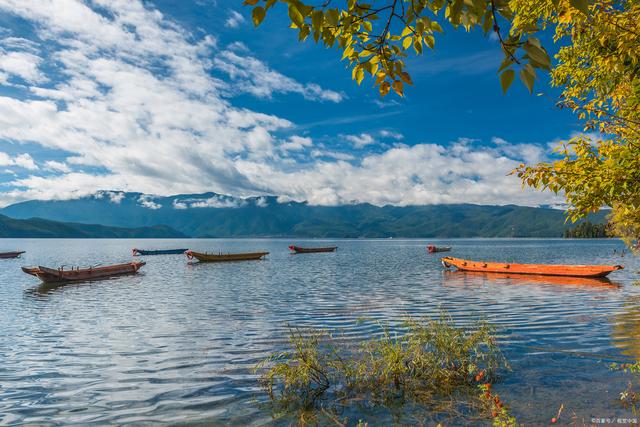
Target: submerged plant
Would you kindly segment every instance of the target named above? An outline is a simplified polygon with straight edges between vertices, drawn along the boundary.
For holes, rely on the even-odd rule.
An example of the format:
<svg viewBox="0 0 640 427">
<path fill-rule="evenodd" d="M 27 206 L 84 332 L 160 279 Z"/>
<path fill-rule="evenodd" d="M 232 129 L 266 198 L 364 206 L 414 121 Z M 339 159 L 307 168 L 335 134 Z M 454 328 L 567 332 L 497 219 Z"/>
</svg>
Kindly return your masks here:
<svg viewBox="0 0 640 427">
<path fill-rule="evenodd" d="M 620 393 L 620 402 L 625 409 L 631 408 L 633 414 L 637 416 L 638 410 L 638 406 L 640 403 L 640 394 L 638 380 L 638 376 L 640 373 L 640 361 L 633 363 L 625 363 L 621 364 L 613 363 L 609 366 L 613 370 L 621 371 L 632 374 L 636 377 L 636 385 L 633 381 L 629 381 L 627 389 Z"/>
<path fill-rule="evenodd" d="M 317 416 L 324 416 L 336 424 L 343 424 L 337 415 L 351 405 L 383 407 L 393 410 L 408 404 L 420 407 L 440 420 L 446 418 L 492 417 L 495 425 L 506 426 L 515 425 L 515 419 L 511 417 L 499 396 L 490 392 L 491 384 L 497 380 L 501 369 L 509 368 L 496 343 L 494 328 L 482 320 L 467 328 L 456 326 L 451 317 L 443 313 L 436 319 L 407 319 L 403 324 L 406 334 L 393 333 L 383 324 L 380 336 L 356 343 L 332 335 L 326 331 L 291 328 L 289 339 L 290 351 L 272 356 L 258 365 L 262 383 L 269 396 L 276 413 L 297 413 L 299 423 L 318 422 Z"/>
</svg>

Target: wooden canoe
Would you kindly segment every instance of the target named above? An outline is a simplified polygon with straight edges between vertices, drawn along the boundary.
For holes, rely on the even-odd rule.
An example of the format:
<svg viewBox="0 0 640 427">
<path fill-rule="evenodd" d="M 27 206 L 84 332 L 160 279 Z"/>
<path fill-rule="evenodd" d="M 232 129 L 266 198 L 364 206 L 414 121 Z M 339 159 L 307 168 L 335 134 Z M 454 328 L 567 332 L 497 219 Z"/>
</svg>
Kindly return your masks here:
<svg viewBox="0 0 640 427">
<path fill-rule="evenodd" d="M 150 255 L 160 255 L 177 254 L 181 254 L 185 253 L 188 249 L 187 248 L 181 249 L 170 249 L 150 250 L 146 250 L 134 248 L 132 251 L 133 256 Z"/>
<path fill-rule="evenodd" d="M 264 257 L 270 253 L 268 252 L 237 253 L 222 254 L 201 253 L 190 250 L 186 250 L 185 254 L 189 260 L 195 258 L 202 262 L 226 262 L 235 261 L 258 260 Z"/>
<path fill-rule="evenodd" d="M 428 245 L 430 246 L 427 246 L 427 250 L 429 253 L 444 252 L 451 251 L 452 248 L 450 247 L 440 247 L 432 245 Z"/>
<path fill-rule="evenodd" d="M 15 258 L 20 257 L 21 254 L 25 253 L 25 251 L 13 251 L 9 252 L 1 252 L 0 255 L 0 259 L 4 259 Z"/>
<path fill-rule="evenodd" d="M 66 270 L 63 268 L 54 269 L 41 266 L 35 267 L 21 267 L 25 273 L 38 277 L 41 281 L 47 283 L 77 281 L 88 281 L 122 275 L 129 274 L 135 274 L 141 267 L 145 265 L 145 262 L 133 262 L 100 267 L 80 268 L 73 268 Z"/>
<path fill-rule="evenodd" d="M 541 276 L 593 277 L 604 277 L 613 271 L 622 269 L 624 266 L 616 265 L 612 266 L 602 265 L 571 265 L 502 263 L 475 261 L 461 259 L 450 257 L 445 257 L 440 259 L 445 267 L 455 266 L 459 271 L 467 271 L 491 273 L 536 275 Z"/>
<path fill-rule="evenodd" d="M 289 245 L 289 249 L 295 253 L 312 253 L 329 252 L 333 252 L 337 250 L 337 246 L 327 247 L 320 247 L 306 248 L 293 245 Z"/>
</svg>

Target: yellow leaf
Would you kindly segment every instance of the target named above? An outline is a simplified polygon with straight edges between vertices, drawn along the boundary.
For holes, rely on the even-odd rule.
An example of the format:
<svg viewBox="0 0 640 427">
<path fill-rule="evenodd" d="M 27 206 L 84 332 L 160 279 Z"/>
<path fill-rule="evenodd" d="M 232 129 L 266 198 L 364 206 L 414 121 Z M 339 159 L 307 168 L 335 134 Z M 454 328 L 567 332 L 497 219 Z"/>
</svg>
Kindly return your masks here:
<svg viewBox="0 0 640 427">
<path fill-rule="evenodd" d="M 252 20 L 255 26 L 258 26 L 264 20 L 266 13 L 265 9 L 262 7 L 258 6 L 253 9 L 252 14 Z"/>
<path fill-rule="evenodd" d="M 399 75 L 404 82 L 411 85 L 413 84 L 412 80 L 410 76 L 407 72 L 402 71 L 402 72 L 399 73 Z"/>
<path fill-rule="evenodd" d="M 393 82 L 392 87 L 395 92 L 400 96 L 403 97 L 403 85 L 402 81 L 398 80 L 397 80 Z"/>
<path fill-rule="evenodd" d="M 380 91 L 381 96 L 386 96 L 390 90 L 391 86 L 389 83 L 389 82 L 386 81 L 381 84 L 379 89 Z"/>
<path fill-rule="evenodd" d="M 404 50 L 406 50 L 410 48 L 412 44 L 413 40 L 413 38 L 411 37 L 406 37 L 403 41 L 402 45 Z"/>
</svg>

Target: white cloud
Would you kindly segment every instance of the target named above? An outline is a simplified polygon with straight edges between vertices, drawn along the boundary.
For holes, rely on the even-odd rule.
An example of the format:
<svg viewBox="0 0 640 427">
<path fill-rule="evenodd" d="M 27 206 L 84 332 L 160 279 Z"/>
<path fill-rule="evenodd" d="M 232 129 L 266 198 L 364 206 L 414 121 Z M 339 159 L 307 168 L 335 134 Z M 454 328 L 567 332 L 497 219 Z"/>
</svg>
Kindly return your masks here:
<svg viewBox="0 0 640 427">
<path fill-rule="evenodd" d="M 39 169 L 31 156 L 27 153 L 23 153 L 16 156 L 12 157 L 6 153 L 0 151 L 0 166 L 16 166 L 25 169 L 33 171 Z"/>
<path fill-rule="evenodd" d="M 287 151 L 298 151 L 302 150 L 307 147 L 313 146 L 313 140 L 308 137 L 302 137 L 297 135 L 293 135 L 285 142 L 280 145 L 280 149 Z"/>
<path fill-rule="evenodd" d="M 315 204 L 348 203 L 355 200 L 377 204 L 472 203 L 550 204 L 558 199 L 546 194 L 521 191 L 517 178 L 505 175 L 521 161 L 543 158 L 542 146 L 506 144 L 483 147 L 468 140 L 446 145 L 430 144 L 402 145 L 357 159 L 349 152 L 332 151 L 331 147 L 314 147 L 310 137 L 297 135 L 284 137 L 280 133 L 302 130 L 284 118 L 234 106 L 227 96 L 232 88 L 266 98 L 285 93 L 297 93 L 308 99 L 340 102 L 345 95 L 286 77 L 245 52 L 239 45 L 220 51 L 213 36 L 198 38 L 157 12 L 134 0 L 95 0 L 89 4 L 81 1 L 5 0 L 0 3 L 0 13 L 16 15 L 32 24 L 36 32 L 32 41 L 14 41 L 12 48 L 47 59 L 47 74 L 37 83 L 30 73 L 29 96 L 0 95 L 0 139 L 39 144 L 47 150 L 65 153 L 66 163 L 47 161 L 42 165 L 57 172 L 45 174 L 28 154 L 12 157 L 0 152 L 0 166 L 31 168 L 30 175 L 19 174 L 3 186 L 9 189 L 0 195 L 1 204 L 28 199 L 65 199 L 94 194 L 97 189 L 109 189 L 162 195 L 214 191 L 241 196 L 273 194 L 282 195 L 278 201 L 307 200 Z M 238 199 L 215 197 L 198 200 L 176 200 L 172 206 L 177 209 L 202 206 L 237 207 Z M 377 120 L 397 113 L 334 118 L 310 124 L 306 128 Z M 379 138 L 399 140 L 401 136 L 372 131 L 350 136 L 353 143 L 363 148 Z M 160 207 L 153 197 L 144 196 L 137 203 L 152 209 Z M 229 76 L 231 84 L 211 75 L 213 67 Z M 105 12 L 103 16 L 91 7 L 95 5 Z"/>
<path fill-rule="evenodd" d="M 225 22 L 225 26 L 229 28 L 237 28 L 246 21 L 243 15 L 234 10 L 231 10 L 227 19 Z"/>
<path fill-rule="evenodd" d="M 388 130 L 382 130 L 378 133 L 382 138 L 386 138 L 393 139 L 398 141 L 403 139 L 405 137 L 401 133 Z"/>
<path fill-rule="evenodd" d="M 162 206 L 161 204 L 157 203 L 152 199 L 155 198 L 151 195 L 141 195 L 138 199 L 138 203 L 142 206 L 149 209 L 154 210 L 160 209 Z"/>
<path fill-rule="evenodd" d="M 18 52 L 14 51 L 10 52 L 4 52 L 0 51 L 0 79 L 6 82 L 10 76 L 16 76 L 28 82 L 34 83 L 46 80 L 38 68 L 41 62 L 41 58 L 29 52 Z"/>
<path fill-rule="evenodd" d="M 190 199 L 185 201 L 187 205 L 191 208 L 237 208 L 244 205 L 244 201 L 240 199 L 233 199 L 235 198 L 219 195 L 215 195 L 211 197 L 206 199 Z"/>
<path fill-rule="evenodd" d="M 45 161 L 44 165 L 46 170 L 50 170 L 51 171 L 67 173 L 71 171 L 71 170 L 67 164 L 63 162 L 54 161 L 52 160 L 48 160 L 50 161 Z"/>
<path fill-rule="evenodd" d="M 109 199 L 110 203 L 116 204 L 120 204 L 123 199 L 125 198 L 125 194 L 124 192 L 116 191 L 106 191 L 103 190 L 96 192 L 93 197 L 97 199 L 101 199 L 105 197 Z"/>
<path fill-rule="evenodd" d="M 231 90 L 239 92 L 246 92 L 258 97 L 269 98 L 278 93 L 297 93 L 309 100 L 339 103 L 345 98 L 345 94 L 323 88 L 315 83 L 302 84 L 270 68 L 263 62 L 253 57 L 240 55 L 237 48 L 225 50 L 219 53 L 213 61 L 214 67 L 229 76 L 234 84 Z"/>
<path fill-rule="evenodd" d="M 268 202 L 266 198 L 264 197 L 259 197 L 255 199 L 255 205 L 258 207 L 266 207 L 268 206 Z"/>
<path fill-rule="evenodd" d="M 369 145 L 376 143 L 376 140 L 370 134 L 366 133 L 362 133 L 358 135 L 343 135 L 344 139 L 352 143 L 355 148 L 362 148 Z"/>
<path fill-rule="evenodd" d="M 549 193 L 542 193 L 531 190 L 522 191 L 518 178 L 507 173 L 532 155 L 525 150 L 521 155 L 519 150 L 520 144 L 503 147 L 476 147 L 466 139 L 447 146 L 425 143 L 412 146 L 400 145 L 379 154 L 366 155 L 360 162 L 339 161 L 335 162 L 319 161 L 308 168 L 292 174 L 286 173 L 269 166 L 254 170 L 250 173 L 263 180 L 270 190 L 277 194 L 287 194 L 286 200 L 307 200 L 313 204 L 327 205 L 349 203 L 355 200 L 381 205 L 389 204 L 398 205 L 456 203 L 540 205 L 561 203 L 562 198 Z"/>
</svg>

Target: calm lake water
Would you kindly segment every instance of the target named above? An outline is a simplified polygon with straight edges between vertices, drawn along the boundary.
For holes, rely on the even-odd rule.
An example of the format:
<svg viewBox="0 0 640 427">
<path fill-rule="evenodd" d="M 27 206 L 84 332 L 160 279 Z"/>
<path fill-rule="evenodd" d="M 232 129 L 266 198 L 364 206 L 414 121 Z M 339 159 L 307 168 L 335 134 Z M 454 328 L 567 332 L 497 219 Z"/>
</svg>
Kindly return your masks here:
<svg viewBox="0 0 640 427">
<path fill-rule="evenodd" d="M 338 253 L 290 255 L 287 249 L 292 240 L 263 239 L 247 240 L 5 240 L 0 241 L 0 250 L 26 249 L 22 259 L 0 261 L 0 425 L 139 424 L 265 425 L 274 422 L 251 368 L 272 352 L 284 349 L 287 325 L 331 328 L 357 340 L 378 332 L 377 320 L 397 325 L 406 316 L 436 315 L 442 306 L 461 324 L 483 317 L 499 326 L 502 347 L 513 369 L 495 386 L 520 422 L 530 425 L 547 424 L 564 403 L 563 423 L 568 425 L 574 415 L 579 425 L 591 423 L 591 417 L 634 417 L 618 403 L 619 392 L 624 390 L 630 376 L 609 370 L 610 357 L 640 358 L 640 286 L 633 286 L 640 259 L 618 254 L 624 245 L 616 240 L 508 240 L 494 239 L 449 240 L 455 257 L 525 262 L 623 264 L 626 268 L 609 276 L 620 287 L 546 283 L 525 278 L 502 278 L 444 273 L 437 255 L 426 254 L 426 243 L 446 243 L 438 240 L 294 240 L 301 245 L 338 245 Z M 140 275 L 47 289 L 18 268 L 24 265 L 96 265 L 130 260 L 132 247 L 145 248 L 187 247 L 197 250 L 245 251 L 270 250 L 267 260 L 241 263 L 189 265 L 181 255 L 140 257 L 147 262 Z M 392 420 L 387 412 L 375 410 L 356 414 L 373 425 L 388 425 Z M 399 421 L 411 425 L 410 410 Z M 567 351 L 587 353 L 580 357 Z"/>
</svg>

